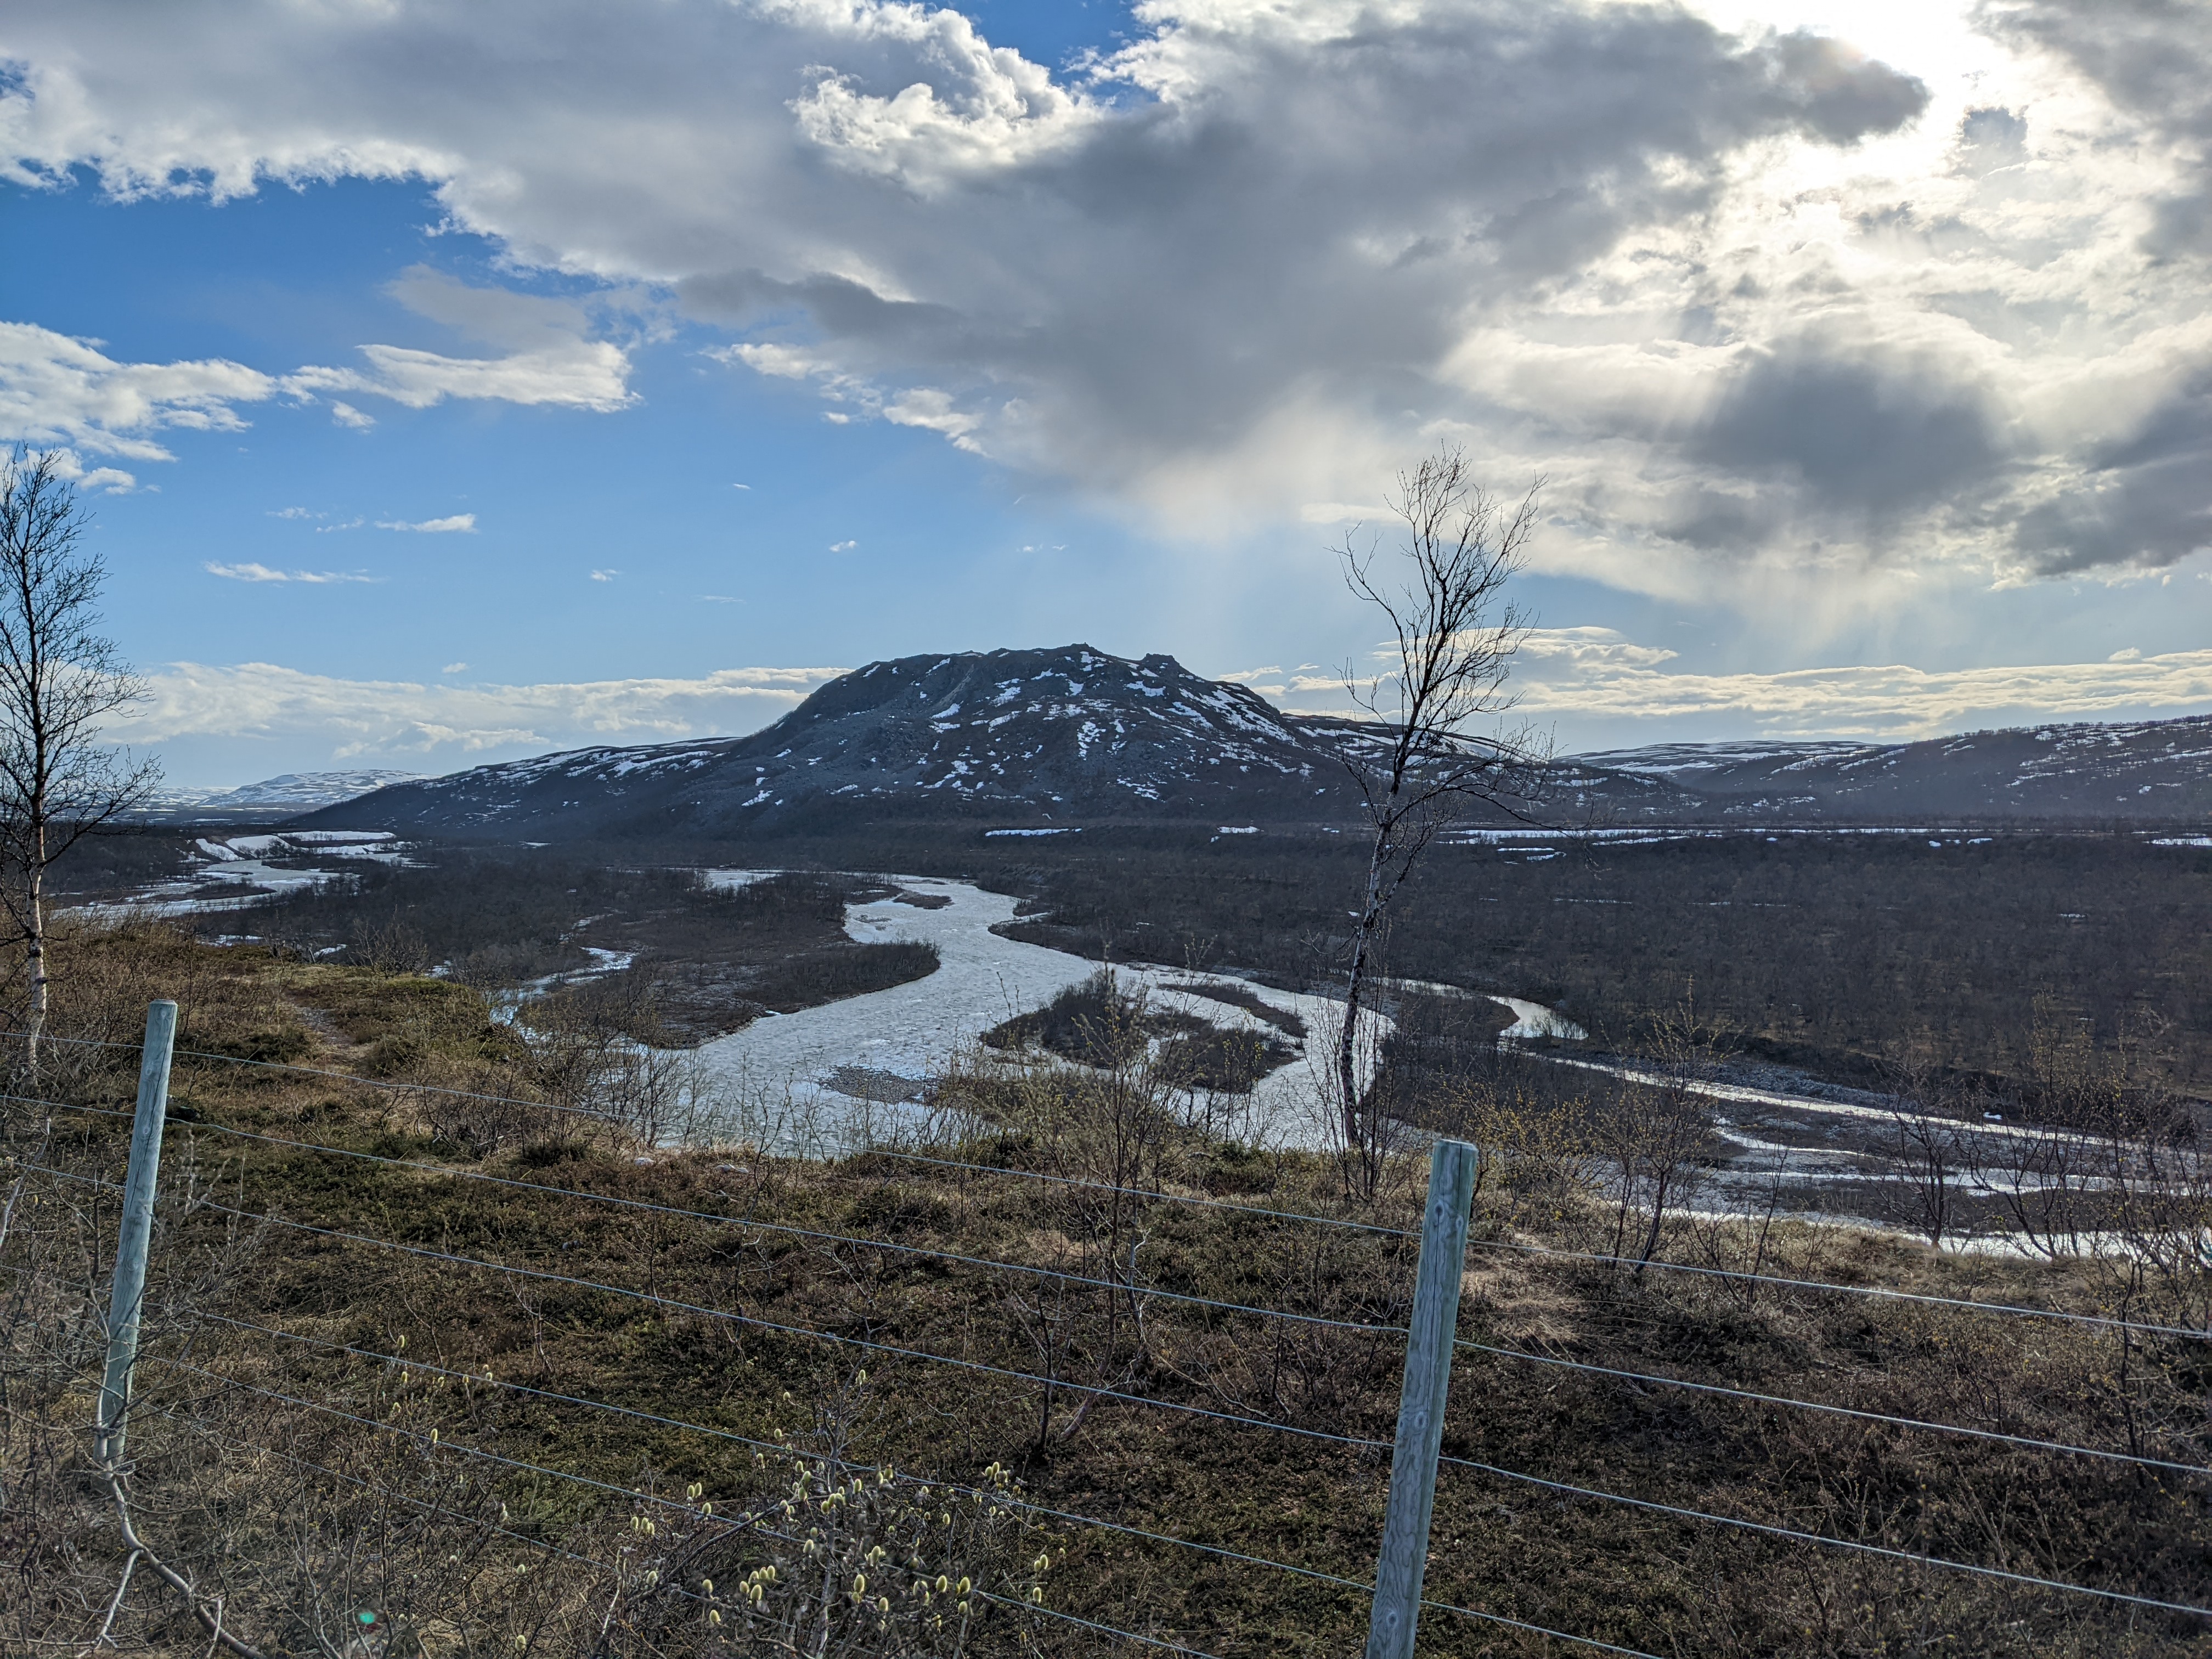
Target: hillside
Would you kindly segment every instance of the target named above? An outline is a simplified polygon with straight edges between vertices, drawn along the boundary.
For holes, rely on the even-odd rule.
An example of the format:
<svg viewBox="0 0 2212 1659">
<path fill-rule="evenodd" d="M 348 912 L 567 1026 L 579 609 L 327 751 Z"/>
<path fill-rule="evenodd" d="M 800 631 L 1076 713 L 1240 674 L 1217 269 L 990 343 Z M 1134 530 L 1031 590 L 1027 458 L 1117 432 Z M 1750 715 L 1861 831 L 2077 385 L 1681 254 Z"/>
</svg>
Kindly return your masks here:
<svg viewBox="0 0 2212 1659">
<path fill-rule="evenodd" d="M 1004 1083 L 948 1073 L 940 1141 L 830 1163 L 763 1152 L 759 1097 L 707 1102 L 688 1136 L 645 1121 L 625 1048 L 526 1041 L 465 986 L 191 944 L 158 929 L 81 940 L 57 989 L 58 1058 L 33 1090 L 18 1072 L 0 1126 L 21 1198 L 0 1254 L 15 1289 L 0 1316 L 11 1417 L 2 1451 L 18 1586 L 0 1601 L 0 1650 L 26 1652 L 116 1651 L 201 1656 L 212 1645 L 179 1596 L 132 1554 L 84 1460 L 105 1279 L 85 1260 L 111 1231 L 138 1056 L 128 1043 L 150 993 L 185 1001 L 128 1455 L 139 1534 L 250 1653 L 424 1659 L 724 1659 L 733 1652 L 1105 1659 L 1166 1650 L 1322 1659 L 1358 1650 L 1390 1460 L 1424 1158 L 1397 1158 L 1372 1200 L 1346 1195 L 1331 1162 L 1220 1142 L 1162 1093 L 1061 1068 Z M 1650 1272 L 1608 1262 L 1620 1224 L 1561 1118 L 1519 1109 L 1468 1126 L 1501 1156 L 1477 1199 L 1434 1518 L 1421 1651 L 1454 1659 L 1542 1659 L 1570 1650 L 1527 1626 L 1668 1659 L 1960 1652 L 2049 1659 L 2201 1655 L 2205 1550 L 2201 1346 L 2156 1326 L 2198 1316 L 2191 1274 L 2130 1283 L 2090 1255 L 2054 1263 L 1945 1255 L 1837 1227 L 1666 1216 Z M 1883 1290 L 2142 1319 L 2124 1346 L 2102 1326 L 1895 1298 Z"/>
<path fill-rule="evenodd" d="M 2091 723 L 1988 731 L 1897 745 L 1803 741 L 1666 745 L 1576 756 L 1570 764 L 1589 770 L 1589 792 L 1596 799 L 1624 795 L 1620 778 L 1677 791 L 1698 803 L 1689 811 L 1719 819 L 1942 820 L 2200 818 L 2212 813 L 2212 714 L 2122 725 Z"/>
<path fill-rule="evenodd" d="M 790 830 L 827 817 L 901 816 L 1040 825 L 1134 817 L 1342 821 L 1354 809 L 1339 750 L 1358 731 L 1344 722 L 1288 716 L 1243 686 L 1201 679 L 1164 654 L 1130 661 L 1078 645 L 1061 648 L 913 657 L 873 664 L 833 681 L 777 723 L 750 736 L 651 746 L 596 748 L 512 763 L 401 786 L 314 814 L 315 825 L 406 827 L 465 834 L 518 826 L 562 836 Z"/>
<path fill-rule="evenodd" d="M 1344 760 L 1373 740 L 1373 728 L 1354 720 L 1279 710 L 1244 685 L 1201 678 L 1165 654 L 1127 659 L 1083 646 L 911 657 L 872 664 L 832 681 L 773 726 L 747 736 L 574 750 L 404 782 L 323 807 L 300 820 L 314 826 L 552 839 L 799 835 L 890 820 L 982 823 L 1019 829 L 1170 820 L 1310 826 L 1353 823 L 1359 807 Z M 1679 744 L 1570 757 L 1555 764 L 1534 817 L 1554 824 L 1656 823 L 2170 822 L 2212 816 L 2212 715 L 2170 721 L 2014 729 L 1887 746 L 1826 742 Z"/>
</svg>

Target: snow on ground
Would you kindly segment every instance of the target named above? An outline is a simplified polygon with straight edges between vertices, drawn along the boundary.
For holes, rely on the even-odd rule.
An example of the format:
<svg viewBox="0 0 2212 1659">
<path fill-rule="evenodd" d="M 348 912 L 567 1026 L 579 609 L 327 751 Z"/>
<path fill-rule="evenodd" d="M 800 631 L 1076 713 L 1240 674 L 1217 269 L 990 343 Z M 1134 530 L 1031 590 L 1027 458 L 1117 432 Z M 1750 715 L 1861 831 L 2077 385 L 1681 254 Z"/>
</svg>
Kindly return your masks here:
<svg viewBox="0 0 2212 1659">
<path fill-rule="evenodd" d="M 307 857 L 404 864 L 406 848 L 392 832 L 309 830 L 266 833 L 198 839 L 194 847 L 205 863 L 179 877 L 152 885 L 120 901 L 83 907 L 88 913 L 99 917 L 173 916 L 246 909 L 268 902 L 269 898 L 342 880 L 343 872 L 289 862 Z"/>
<path fill-rule="evenodd" d="M 709 868 L 700 872 L 702 884 L 711 890 L 733 892 L 769 879 L 782 872 L 773 869 L 757 870 L 726 868 Z"/>
<path fill-rule="evenodd" d="M 1493 994 L 1488 999 L 1507 1008 L 1516 1015 L 1515 1023 L 1498 1032 L 1499 1040 L 1547 1038 L 1570 1041 L 1583 1041 L 1588 1035 L 1585 1030 L 1553 1009 L 1522 999 Z"/>
<path fill-rule="evenodd" d="M 990 929 L 1015 917 L 1015 899 L 957 881 L 896 876 L 902 890 L 950 902 L 931 909 L 891 899 L 848 907 L 847 933 L 860 942 L 927 941 L 940 951 L 939 969 L 921 980 L 792 1014 L 768 1017 L 696 1050 L 701 1064 L 718 1080 L 742 1091 L 787 1093 L 793 1109 L 786 1120 L 806 1122 L 809 1139 L 823 1146 L 851 1146 L 921 1121 L 921 1109 L 897 1097 L 919 1090 L 992 1026 L 1040 1006 L 1098 971 L 1097 963 L 1000 936 Z M 1190 1012 L 1230 1030 L 1273 1030 L 1243 1010 L 1176 988 L 1199 983 L 1233 988 L 1305 1020 L 1310 1051 L 1325 1055 L 1339 1006 L 1327 999 L 1282 992 L 1228 977 L 1151 967 L 1115 969 L 1126 989 L 1142 989 L 1160 1006 Z M 1271 1146 L 1325 1147 L 1329 1138 L 1312 1061 L 1302 1057 L 1270 1073 L 1252 1091 L 1248 1138 Z"/>
</svg>

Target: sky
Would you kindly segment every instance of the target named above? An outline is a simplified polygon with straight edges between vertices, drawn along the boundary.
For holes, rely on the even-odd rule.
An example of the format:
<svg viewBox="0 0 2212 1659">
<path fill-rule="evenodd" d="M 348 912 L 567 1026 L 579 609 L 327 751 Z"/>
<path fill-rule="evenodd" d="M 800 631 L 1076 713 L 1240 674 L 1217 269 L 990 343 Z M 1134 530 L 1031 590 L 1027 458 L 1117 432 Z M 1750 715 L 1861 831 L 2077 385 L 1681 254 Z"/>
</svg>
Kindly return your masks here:
<svg viewBox="0 0 2212 1659">
<path fill-rule="evenodd" d="M 1162 651 L 1297 708 L 1341 708 L 1341 673 L 1373 672 L 1379 629 L 1340 579 L 1345 539 L 1393 556 L 1393 479 L 1445 446 L 1509 501 L 1541 480 L 1514 711 L 1569 751 L 1660 741 L 1793 737 L 1905 738 L 2045 720 L 2168 717 L 2212 704 L 2212 13 L 2193 0 L 1714 0 L 1705 6 L 1510 0 L 990 0 L 957 10 L 863 0 L 327 0 L 13 1 L 0 26 L 0 438 L 58 453 L 84 499 L 114 641 L 147 678 L 148 698 L 112 728 L 189 787 L 339 768 L 435 773 L 553 749 L 753 730 L 837 672 L 886 656 L 1081 642 L 1128 656 Z"/>
</svg>

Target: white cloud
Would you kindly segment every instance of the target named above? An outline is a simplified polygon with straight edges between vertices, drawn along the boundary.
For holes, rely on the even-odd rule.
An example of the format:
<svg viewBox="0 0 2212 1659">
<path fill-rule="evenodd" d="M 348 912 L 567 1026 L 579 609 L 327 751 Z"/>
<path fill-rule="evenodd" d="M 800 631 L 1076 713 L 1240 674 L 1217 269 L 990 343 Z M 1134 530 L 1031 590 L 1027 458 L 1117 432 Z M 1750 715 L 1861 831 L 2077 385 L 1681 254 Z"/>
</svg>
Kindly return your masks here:
<svg viewBox="0 0 2212 1659">
<path fill-rule="evenodd" d="M 376 527 L 390 531 L 421 533 L 475 533 L 477 529 L 476 514 L 469 513 L 412 522 L 395 520 L 377 522 Z"/>
<path fill-rule="evenodd" d="M 1512 683 L 1521 715 L 1664 720 L 1723 715 L 1768 736 L 1926 738 L 1984 726 L 2055 718 L 2090 719 L 2144 712 L 2174 714 L 2212 707 L 2212 649 L 2148 656 L 2125 651 L 2108 661 L 2008 665 L 1934 672 L 1897 664 L 1812 669 L 1778 673 L 1700 674 L 1668 670 L 1674 652 L 1635 644 L 1607 629 L 1586 628 L 1533 635 Z"/>
<path fill-rule="evenodd" d="M 70 447 L 65 471 L 88 488 L 129 489 L 136 482 L 130 471 L 111 467 L 85 468 L 77 452 L 144 463 L 173 459 L 173 453 L 151 434 L 164 429 L 236 431 L 246 426 L 232 405 L 265 400 L 278 389 L 273 380 L 234 362 L 210 360 L 155 364 L 121 362 L 105 355 L 98 341 L 75 338 L 33 325 L 0 321 L 0 439 Z"/>
<path fill-rule="evenodd" d="M 621 574 L 620 570 L 610 568 L 594 568 L 590 573 L 590 580 L 595 582 L 611 582 Z"/>
<path fill-rule="evenodd" d="M 2197 483 L 2212 459 L 2205 31 L 2190 6 L 1942 0 L 1910 9 L 1700 0 L 1741 34 L 1677 7 L 1569 0 L 1147 0 L 1124 49 L 1060 76 L 989 42 L 958 12 L 876 0 L 670 1 L 611 27 L 586 0 L 487 0 L 463 9 L 18 0 L 0 27 L 0 51 L 21 72 L 0 97 L 0 173 L 33 188 L 86 166 L 117 194 L 251 190 L 345 176 L 429 180 L 454 223 L 498 239 L 510 265 L 617 295 L 640 284 L 737 337 L 723 362 L 814 386 L 831 422 L 898 422 L 1134 508 L 1182 532 L 1358 517 L 1393 468 L 1442 436 L 1465 439 L 1498 486 L 1551 475 L 1545 566 L 1653 592 L 1790 610 L 1812 588 L 1899 603 L 1899 569 L 1978 586 L 2058 572 L 2170 565 L 2212 538 Z M 582 302 L 474 289 L 413 272 L 398 291 L 421 314 L 489 345 L 483 358 L 387 344 L 283 380 L 304 395 L 379 395 L 410 407 L 469 397 L 605 410 L 629 400 L 627 351 Z M 274 382 L 154 398 L 163 416 L 70 416 L 102 441 L 143 442 L 162 420 L 222 422 Z M 53 392 L 61 414 L 125 389 L 107 363 Z"/>
<path fill-rule="evenodd" d="M 441 671 L 442 674 L 454 674 L 466 672 L 471 665 L 465 661 L 457 661 L 444 665 Z"/>
<path fill-rule="evenodd" d="M 277 377 L 224 359 L 136 364 L 111 358 L 98 341 L 76 338 L 33 325 L 0 321 L 0 441 L 18 440 L 141 463 L 174 460 L 175 455 L 155 434 L 165 430 L 241 431 L 249 425 L 237 410 L 282 394 L 298 401 L 338 391 L 378 395 L 417 409 L 452 397 L 612 410 L 635 401 L 626 388 L 628 355 L 613 343 L 583 337 L 587 323 L 580 307 L 499 290 L 473 289 L 416 271 L 394 287 L 412 309 L 475 336 L 520 348 L 498 359 L 454 358 L 413 349 L 374 344 L 361 348 L 374 372 L 309 367 Z M 73 477 L 87 487 L 127 490 L 137 479 L 121 468 L 84 468 L 72 453 Z M 367 430 L 375 420 L 347 402 L 332 399 L 332 418 L 343 426 Z M 0 95 L 0 137 L 16 103 Z"/>
<path fill-rule="evenodd" d="M 254 738 L 283 743 L 297 752 L 325 752 L 331 761 L 373 758 L 454 764 L 600 743 L 647 743 L 749 730 L 775 719 L 842 669 L 739 667 L 692 678 L 645 678 L 590 683 L 462 686 L 342 679 L 259 662 L 216 667 L 185 662 L 148 675 L 149 697 L 111 733 L 119 741 L 154 745 L 188 738 Z"/>
<path fill-rule="evenodd" d="M 629 361 L 622 349 L 608 342 L 576 341 L 571 349 L 555 354 L 518 355 L 499 359 L 461 359 L 417 349 L 374 344 L 360 348 L 374 373 L 309 367 L 284 377 L 284 390 L 307 393 L 337 391 L 378 395 L 415 409 L 427 408 L 449 398 L 498 400 L 524 404 L 556 404 L 601 411 L 619 409 L 632 400 L 624 386 Z M 333 411 L 344 424 L 364 427 L 374 422 L 349 405 L 334 402 Z"/>
<path fill-rule="evenodd" d="M 391 285 L 391 293 L 410 310 L 476 340 L 507 349 L 498 358 L 459 358 L 411 348 L 372 343 L 360 348 L 372 371 L 306 367 L 284 378 L 283 388 L 296 396 L 344 391 L 380 396 L 410 408 L 428 408 L 449 398 L 569 406 L 602 413 L 622 409 L 635 400 L 627 388 L 628 354 L 609 340 L 588 338 L 592 320 L 578 303 L 493 288 L 474 288 L 426 268 L 416 266 Z M 364 428 L 374 422 L 347 404 L 333 401 L 333 414 L 343 423 Z"/>
<path fill-rule="evenodd" d="M 221 578 L 251 583 L 297 583 L 313 585 L 370 583 L 381 580 L 364 574 L 295 570 L 288 572 L 251 562 L 231 563 L 208 562 L 202 567 L 207 573 Z"/>
<path fill-rule="evenodd" d="M 829 550 L 834 553 L 841 553 L 855 550 L 859 544 L 856 540 L 848 539 L 831 544 Z"/>
</svg>

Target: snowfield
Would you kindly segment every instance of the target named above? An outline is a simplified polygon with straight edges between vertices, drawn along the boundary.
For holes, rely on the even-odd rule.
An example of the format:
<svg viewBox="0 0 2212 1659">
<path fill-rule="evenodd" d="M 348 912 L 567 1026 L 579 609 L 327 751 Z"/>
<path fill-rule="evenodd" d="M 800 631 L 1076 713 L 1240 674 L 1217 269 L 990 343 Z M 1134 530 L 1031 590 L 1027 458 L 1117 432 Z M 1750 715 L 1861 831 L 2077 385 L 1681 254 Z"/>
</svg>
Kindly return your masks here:
<svg viewBox="0 0 2212 1659">
<path fill-rule="evenodd" d="M 714 1080 L 751 1094 L 765 1091 L 787 1099 L 786 1138 L 823 1148 L 849 1148 L 921 1123 L 923 1110 L 908 1100 L 994 1025 L 1036 1007 L 1097 972 L 1098 964 L 1063 952 L 1006 938 L 990 930 L 1014 918 L 1016 900 L 957 881 L 895 876 L 902 890 L 950 901 L 939 908 L 923 908 L 894 899 L 848 906 L 845 930 L 860 943 L 922 941 L 937 946 L 942 965 L 926 978 L 796 1013 L 768 1017 L 695 1051 Z M 1177 988 L 1199 984 L 1232 988 L 1305 1021 L 1309 1054 L 1325 1056 L 1336 1026 L 1337 1006 L 1328 999 L 1287 993 L 1219 975 L 1138 965 L 1114 969 L 1123 986 L 1166 1007 L 1196 1014 L 1230 1030 L 1272 1030 L 1256 1015 Z M 1332 1144 L 1311 1057 L 1282 1066 L 1260 1082 L 1242 1109 L 1238 1138 L 1271 1146 L 1322 1148 Z M 1371 1079 L 1376 1057 L 1364 1060 Z"/>
</svg>

